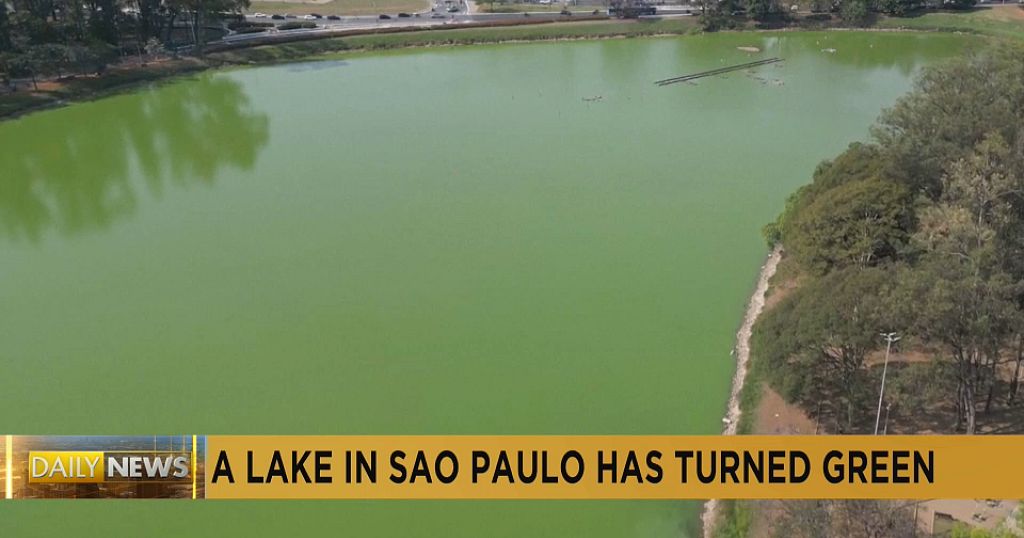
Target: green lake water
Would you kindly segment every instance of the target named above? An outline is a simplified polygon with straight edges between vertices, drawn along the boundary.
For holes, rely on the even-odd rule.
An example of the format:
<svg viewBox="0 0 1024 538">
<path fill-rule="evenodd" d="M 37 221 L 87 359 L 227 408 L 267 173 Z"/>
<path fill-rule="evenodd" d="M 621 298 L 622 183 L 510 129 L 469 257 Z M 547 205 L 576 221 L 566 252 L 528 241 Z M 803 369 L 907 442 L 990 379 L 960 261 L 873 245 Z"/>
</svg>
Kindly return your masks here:
<svg viewBox="0 0 1024 538">
<path fill-rule="evenodd" d="M 808 180 L 816 163 L 864 137 L 877 114 L 909 89 L 916 69 L 962 51 L 966 38 L 952 35 L 837 33 L 744 34 L 438 49 L 222 72 L 0 123 L 0 431 L 18 434 L 712 434 L 720 431 L 734 365 L 729 353 L 765 249 L 758 229 L 779 211 L 787 194 Z M 698 503 L 661 502 L 0 502 L 0 535 L 210 536 L 673 537 L 696 534 Z M 768 57 L 784 57 L 783 63 L 685 85 L 655 87 L 657 79 Z M 760 56 L 737 51 L 740 44 L 763 47 Z"/>
</svg>

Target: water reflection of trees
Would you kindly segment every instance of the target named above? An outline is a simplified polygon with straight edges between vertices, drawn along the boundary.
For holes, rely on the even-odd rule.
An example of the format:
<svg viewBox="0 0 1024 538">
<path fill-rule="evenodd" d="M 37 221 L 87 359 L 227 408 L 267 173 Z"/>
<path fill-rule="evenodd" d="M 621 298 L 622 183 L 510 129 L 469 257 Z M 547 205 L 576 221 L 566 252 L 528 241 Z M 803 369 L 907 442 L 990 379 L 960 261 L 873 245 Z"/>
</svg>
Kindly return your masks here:
<svg viewBox="0 0 1024 538">
<path fill-rule="evenodd" d="M 249 171 L 269 137 L 267 116 L 253 111 L 239 83 L 225 76 L 211 76 L 134 95 L 32 116 L 0 127 L 0 232 L 11 239 L 38 242 L 50 229 L 66 235 L 105 228 L 115 220 L 133 214 L 138 204 L 138 190 L 143 183 L 153 197 L 159 197 L 169 185 L 184 187 L 215 182 L 219 172 L 228 166 Z"/>
</svg>

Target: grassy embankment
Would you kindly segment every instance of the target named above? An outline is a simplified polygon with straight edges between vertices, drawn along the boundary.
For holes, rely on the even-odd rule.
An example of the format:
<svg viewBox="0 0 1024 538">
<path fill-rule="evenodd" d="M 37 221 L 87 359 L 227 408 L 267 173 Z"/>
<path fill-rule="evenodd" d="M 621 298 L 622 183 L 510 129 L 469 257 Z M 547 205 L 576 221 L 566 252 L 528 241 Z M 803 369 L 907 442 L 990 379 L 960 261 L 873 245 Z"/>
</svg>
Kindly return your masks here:
<svg viewBox="0 0 1024 538">
<path fill-rule="evenodd" d="M 261 12 L 271 14 L 284 14 L 288 13 L 299 15 L 316 13 L 323 15 L 364 15 L 395 14 L 401 12 L 411 13 L 430 9 L 430 0 L 332 0 L 318 3 L 310 2 L 263 1 L 254 0 L 246 12 L 252 13 Z"/>
<path fill-rule="evenodd" d="M 1002 38 L 1024 40 L 1024 9 L 1016 5 L 1005 5 L 991 8 L 980 8 L 967 12 L 934 12 L 914 14 L 906 17 L 887 17 L 878 21 L 877 27 L 887 29 L 933 30 L 942 31 L 958 31 Z"/>
<path fill-rule="evenodd" d="M 696 21 L 690 18 L 654 21 L 633 21 L 605 20 L 570 23 L 555 23 L 488 28 L 471 28 L 372 34 L 304 41 L 219 52 L 210 55 L 210 59 L 226 63 L 260 63 L 290 60 L 340 52 L 374 51 L 414 47 L 481 44 L 509 42 L 572 39 L 587 39 L 682 34 L 696 30 Z"/>
<path fill-rule="evenodd" d="M 531 3 L 503 2 L 499 3 L 477 2 L 479 11 L 487 13 L 509 13 L 532 12 L 558 12 L 564 9 L 575 12 L 590 12 L 594 10 L 595 6 L 583 6 L 563 5 L 560 1 L 546 5 Z"/>
</svg>

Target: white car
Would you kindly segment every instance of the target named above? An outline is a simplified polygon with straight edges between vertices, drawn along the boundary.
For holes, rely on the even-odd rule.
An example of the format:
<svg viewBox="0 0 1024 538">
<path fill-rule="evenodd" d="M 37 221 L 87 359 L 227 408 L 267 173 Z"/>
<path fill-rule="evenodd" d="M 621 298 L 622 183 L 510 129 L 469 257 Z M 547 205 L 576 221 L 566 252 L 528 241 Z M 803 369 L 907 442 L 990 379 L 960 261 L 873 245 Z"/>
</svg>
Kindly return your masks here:
<svg viewBox="0 0 1024 538">
<path fill-rule="evenodd" d="M 302 19 L 307 20 L 314 20 L 317 18 L 312 15 L 304 15 L 302 18 Z"/>
<path fill-rule="evenodd" d="M 255 12 L 252 16 L 256 18 L 266 18 L 268 15 L 264 13 L 261 13 L 257 12 L 256 14 Z"/>
</svg>

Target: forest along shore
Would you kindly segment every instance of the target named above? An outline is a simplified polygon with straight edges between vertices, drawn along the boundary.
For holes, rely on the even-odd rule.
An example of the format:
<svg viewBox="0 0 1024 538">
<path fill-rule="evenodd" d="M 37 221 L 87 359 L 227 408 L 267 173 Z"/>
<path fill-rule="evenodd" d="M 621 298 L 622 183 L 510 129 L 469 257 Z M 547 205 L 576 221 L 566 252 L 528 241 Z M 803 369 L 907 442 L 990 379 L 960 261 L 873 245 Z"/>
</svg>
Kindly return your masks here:
<svg viewBox="0 0 1024 538">
<path fill-rule="evenodd" d="M 776 246 L 770 253 L 759 274 L 754 291 L 749 301 L 743 321 L 737 333 L 736 345 L 733 353 L 736 359 L 736 371 L 734 375 L 723 430 L 723 435 L 735 435 L 741 414 L 740 395 L 746 379 L 750 354 L 750 342 L 753 326 L 764 307 L 769 282 L 774 275 L 781 259 L 782 249 Z M 711 499 L 706 502 L 701 516 L 704 536 L 710 537 L 716 520 L 718 503 L 716 499 Z"/>
</svg>

